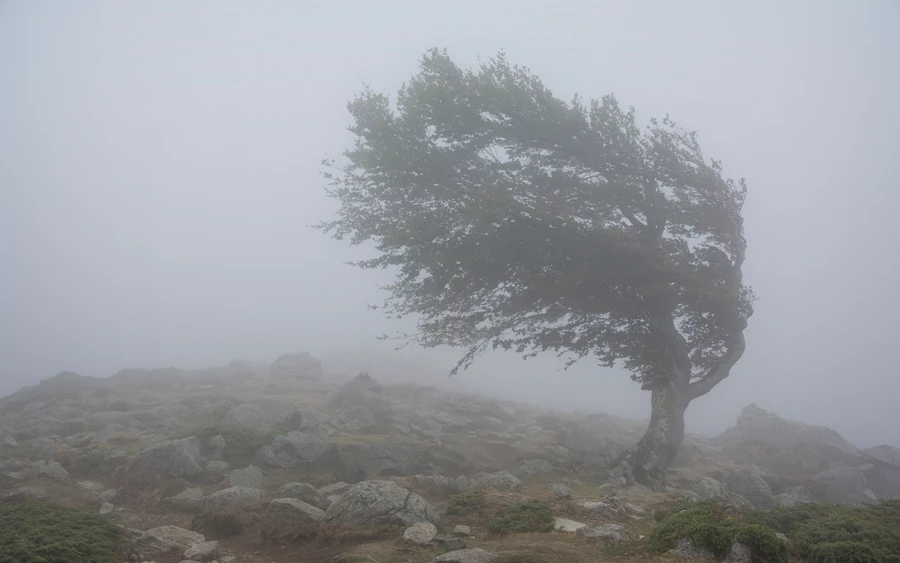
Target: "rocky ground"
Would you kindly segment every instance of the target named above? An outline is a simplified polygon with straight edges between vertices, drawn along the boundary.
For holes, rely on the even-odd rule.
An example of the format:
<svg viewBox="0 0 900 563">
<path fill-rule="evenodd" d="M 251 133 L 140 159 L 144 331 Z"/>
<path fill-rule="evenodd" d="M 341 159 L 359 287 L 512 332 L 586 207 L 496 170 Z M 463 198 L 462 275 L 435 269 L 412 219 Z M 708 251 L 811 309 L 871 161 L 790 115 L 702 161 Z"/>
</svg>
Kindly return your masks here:
<svg viewBox="0 0 900 563">
<path fill-rule="evenodd" d="M 656 493 L 608 473 L 607 464 L 642 435 L 646 423 L 600 414 L 567 413 L 409 384 L 382 385 L 365 373 L 341 385 L 322 378 L 322 365 L 308 354 L 286 355 L 267 367 L 240 363 L 198 371 L 129 369 L 104 380 L 65 372 L 0 400 L 0 499 L 5 502 L 44 498 L 104 514 L 127 530 L 121 561 L 318 562 L 511 562 L 664 561 L 698 553 L 650 554 L 642 542 L 655 525 L 654 513 L 682 499 L 719 499 L 731 506 L 764 509 L 812 501 L 859 505 L 900 497 L 900 450 L 887 445 L 860 451 L 832 430 L 790 421 L 751 405 L 743 410 L 735 426 L 716 438 L 689 436 L 670 474 L 671 488 Z M 551 533 L 503 534 L 492 527 L 492 518 L 525 499 L 538 499 L 552 511 Z"/>
</svg>

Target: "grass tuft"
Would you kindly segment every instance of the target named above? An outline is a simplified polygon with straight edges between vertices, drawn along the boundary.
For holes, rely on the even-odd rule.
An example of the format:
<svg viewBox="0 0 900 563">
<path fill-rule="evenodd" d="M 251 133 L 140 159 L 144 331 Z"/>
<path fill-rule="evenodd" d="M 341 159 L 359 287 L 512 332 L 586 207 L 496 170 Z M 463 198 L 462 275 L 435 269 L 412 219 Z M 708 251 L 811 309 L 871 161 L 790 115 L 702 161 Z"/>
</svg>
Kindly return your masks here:
<svg viewBox="0 0 900 563">
<path fill-rule="evenodd" d="M 491 532 L 496 534 L 548 532 L 553 530 L 555 519 L 548 504 L 538 500 L 526 500 L 510 506 L 498 513 L 490 522 L 488 527 Z"/>
</svg>

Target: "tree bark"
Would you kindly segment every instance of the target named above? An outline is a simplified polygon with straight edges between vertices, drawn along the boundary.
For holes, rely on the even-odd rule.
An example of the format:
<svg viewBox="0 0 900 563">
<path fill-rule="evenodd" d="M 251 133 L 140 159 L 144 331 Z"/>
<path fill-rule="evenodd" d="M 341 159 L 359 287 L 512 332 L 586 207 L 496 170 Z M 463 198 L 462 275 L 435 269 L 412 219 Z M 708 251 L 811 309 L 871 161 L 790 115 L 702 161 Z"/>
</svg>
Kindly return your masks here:
<svg viewBox="0 0 900 563">
<path fill-rule="evenodd" d="M 627 479 L 636 481 L 655 490 L 663 490 L 667 484 L 667 471 L 676 456 L 684 438 L 684 414 L 690 400 L 687 388 L 673 385 L 659 385 L 651 390 L 651 417 L 648 429 L 639 442 L 623 454 L 615 464 L 622 468 Z"/>
</svg>

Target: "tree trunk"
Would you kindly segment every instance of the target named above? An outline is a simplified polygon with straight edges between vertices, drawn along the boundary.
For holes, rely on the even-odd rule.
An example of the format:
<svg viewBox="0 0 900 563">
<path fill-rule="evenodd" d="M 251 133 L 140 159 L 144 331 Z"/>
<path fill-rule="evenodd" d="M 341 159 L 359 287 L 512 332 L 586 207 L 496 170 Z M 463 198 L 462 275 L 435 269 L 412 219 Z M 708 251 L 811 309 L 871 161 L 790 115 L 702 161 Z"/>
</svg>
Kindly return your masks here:
<svg viewBox="0 0 900 563">
<path fill-rule="evenodd" d="M 684 414 L 689 402 L 687 390 L 671 384 L 651 389 L 651 417 L 648 429 L 640 441 L 621 456 L 617 464 L 623 468 L 626 476 L 655 490 L 662 490 L 667 484 L 667 470 L 676 456 L 684 438 Z"/>
</svg>

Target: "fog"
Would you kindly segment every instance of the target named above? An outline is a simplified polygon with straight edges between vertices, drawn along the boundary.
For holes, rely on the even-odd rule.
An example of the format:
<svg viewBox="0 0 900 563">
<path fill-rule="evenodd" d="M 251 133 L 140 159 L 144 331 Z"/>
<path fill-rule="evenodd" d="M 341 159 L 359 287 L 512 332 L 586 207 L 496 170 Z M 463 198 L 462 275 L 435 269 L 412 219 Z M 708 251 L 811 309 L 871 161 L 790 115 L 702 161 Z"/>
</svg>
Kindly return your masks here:
<svg viewBox="0 0 900 563">
<path fill-rule="evenodd" d="M 203 367 L 241 358 L 269 361 L 288 351 L 308 351 L 320 357 L 343 350 L 392 350 L 375 336 L 411 328 L 365 307 L 382 301 L 387 274 L 353 269 L 344 262 L 370 254 L 329 239 L 309 226 L 330 217 L 337 205 L 324 196 L 319 160 L 341 152 L 351 140 L 346 102 L 366 84 L 391 94 L 417 70 L 418 59 L 430 46 L 446 47 L 454 59 L 467 66 L 504 50 L 512 62 L 528 65 L 562 99 L 613 93 L 643 119 L 667 114 L 698 133 L 707 154 L 723 161 L 727 175 L 748 178 L 750 189 L 745 211 L 748 252 L 743 276 L 760 297 L 746 333 L 748 350 L 727 380 L 688 409 L 688 430 L 712 434 L 732 425 L 741 407 L 752 402 L 790 418 L 833 427 L 859 445 L 900 444 L 900 328 L 900 242 L 895 221 L 900 210 L 900 4 L 890 1 L 478 2 L 225 2 L 221 1 L 63 2 L 8 0 L 0 12 L 0 396 L 66 369 L 104 377 L 126 367 Z M 463 386 L 515 400 L 646 417 L 650 398 L 620 370 L 599 368 L 588 359 L 563 372 L 563 361 L 551 356 L 524 361 L 511 354 L 491 353 L 457 376 Z M 459 350 L 412 350 L 443 370 L 453 366 Z"/>
</svg>

